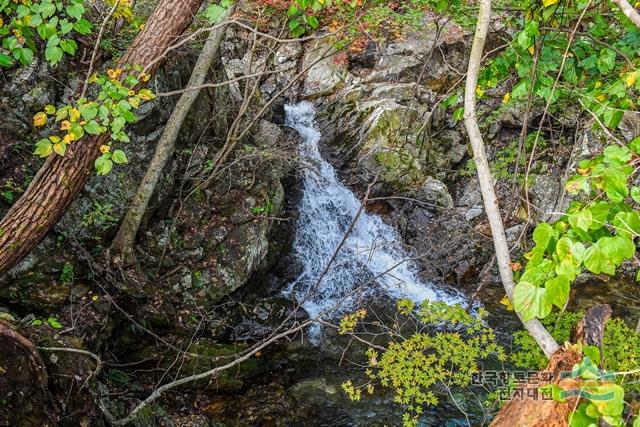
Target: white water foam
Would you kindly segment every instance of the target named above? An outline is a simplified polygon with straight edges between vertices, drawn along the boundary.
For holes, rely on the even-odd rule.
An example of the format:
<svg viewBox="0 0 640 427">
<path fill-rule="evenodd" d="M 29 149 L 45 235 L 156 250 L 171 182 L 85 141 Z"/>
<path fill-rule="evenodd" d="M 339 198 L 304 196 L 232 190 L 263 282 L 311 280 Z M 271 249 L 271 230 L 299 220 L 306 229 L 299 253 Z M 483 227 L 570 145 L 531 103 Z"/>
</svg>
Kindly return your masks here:
<svg viewBox="0 0 640 427">
<path fill-rule="evenodd" d="M 396 231 L 379 217 L 363 210 L 327 272 L 322 276 L 362 205 L 355 195 L 339 181 L 335 169 L 321 157 L 319 149 L 320 134 L 316 129 L 314 120 L 315 112 L 313 105 L 307 101 L 286 106 L 286 124 L 296 130 L 302 137 L 300 152 L 302 159 L 314 166 L 303 169 L 303 194 L 300 203 L 293 249 L 297 259 L 303 267 L 303 273 L 288 287 L 286 294 L 295 293 L 296 299 L 304 301 L 303 306 L 312 318 L 328 311 L 342 311 L 350 308 L 355 299 L 381 288 L 395 298 L 409 298 L 419 303 L 425 300 L 444 300 L 450 303 L 461 302 L 460 298 L 449 295 L 418 278 L 417 266 L 411 260 L 411 255 L 401 245 L 401 240 Z"/>
</svg>

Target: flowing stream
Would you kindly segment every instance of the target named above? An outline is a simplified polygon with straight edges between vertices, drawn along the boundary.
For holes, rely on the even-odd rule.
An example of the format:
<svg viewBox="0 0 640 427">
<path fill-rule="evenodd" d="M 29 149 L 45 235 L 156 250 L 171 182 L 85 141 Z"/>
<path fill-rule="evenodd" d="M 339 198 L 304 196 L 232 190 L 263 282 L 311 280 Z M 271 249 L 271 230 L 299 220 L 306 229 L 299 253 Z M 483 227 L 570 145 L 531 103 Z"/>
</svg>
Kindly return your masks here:
<svg viewBox="0 0 640 427">
<path fill-rule="evenodd" d="M 303 268 L 302 274 L 287 289 L 288 294 L 294 293 L 311 317 L 330 312 L 348 309 L 357 300 L 372 293 L 382 291 L 396 298 L 409 298 L 417 302 L 425 300 L 444 300 L 450 303 L 460 302 L 460 298 L 449 295 L 420 279 L 411 254 L 402 247 L 400 238 L 395 230 L 378 216 L 361 209 L 361 202 L 347 187 L 340 182 L 334 169 L 321 155 L 319 149 L 320 134 L 316 128 L 314 120 L 315 110 L 310 102 L 302 102 L 295 105 L 286 106 L 286 124 L 296 130 L 302 137 L 300 156 L 313 167 L 305 167 L 303 174 L 303 195 L 299 205 L 299 214 L 293 248 L 295 255 Z"/>
</svg>

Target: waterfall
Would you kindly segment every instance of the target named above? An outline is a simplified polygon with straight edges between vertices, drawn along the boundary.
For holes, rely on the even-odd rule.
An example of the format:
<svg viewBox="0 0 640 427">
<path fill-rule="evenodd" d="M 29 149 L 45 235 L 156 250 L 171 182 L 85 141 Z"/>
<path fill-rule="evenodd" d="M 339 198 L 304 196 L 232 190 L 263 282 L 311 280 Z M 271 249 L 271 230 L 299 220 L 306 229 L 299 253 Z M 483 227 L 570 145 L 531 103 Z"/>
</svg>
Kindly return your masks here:
<svg viewBox="0 0 640 427">
<path fill-rule="evenodd" d="M 286 125 L 296 130 L 301 136 L 300 157 L 312 167 L 305 167 L 303 173 L 303 194 L 300 203 L 293 249 L 296 258 L 303 268 L 301 275 L 286 290 L 287 294 L 294 293 L 298 301 L 303 300 L 303 306 L 312 318 L 326 311 L 345 311 L 358 299 L 376 292 L 383 291 L 396 298 L 409 298 L 417 302 L 425 300 L 442 300 L 453 302 L 461 300 L 434 288 L 431 284 L 425 283 L 419 278 L 416 265 L 411 261 L 412 255 L 402 247 L 400 238 L 395 230 L 378 216 L 362 211 L 345 240 L 345 235 L 361 207 L 360 201 L 338 178 L 335 169 L 320 155 L 319 146 L 321 135 L 315 127 L 314 119 L 315 111 L 312 103 L 303 102 L 286 106 Z M 329 269 L 323 274 L 340 244 L 342 244 Z"/>
</svg>

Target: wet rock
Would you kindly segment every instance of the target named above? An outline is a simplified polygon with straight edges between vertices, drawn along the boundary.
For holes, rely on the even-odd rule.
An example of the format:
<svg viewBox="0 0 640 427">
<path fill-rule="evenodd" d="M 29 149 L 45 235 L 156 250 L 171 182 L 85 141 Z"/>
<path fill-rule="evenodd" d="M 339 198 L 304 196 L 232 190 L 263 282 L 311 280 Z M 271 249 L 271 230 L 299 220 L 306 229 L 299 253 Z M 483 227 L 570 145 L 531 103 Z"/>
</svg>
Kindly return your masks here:
<svg viewBox="0 0 640 427">
<path fill-rule="evenodd" d="M 394 188 L 407 188 L 424 181 L 425 177 L 422 163 L 419 159 L 419 151 L 415 143 L 416 137 L 410 124 L 417 114 L 415 110 L 398 104 L 391 100 L 381 100 L 378 104 L 367 103 L 360 106 L 359 110 L 368 114 L 361 127 L 361 145 L 358 163 L 370 183 L 377 176 L 379 181 L 383 182 Z"/>
</svg>

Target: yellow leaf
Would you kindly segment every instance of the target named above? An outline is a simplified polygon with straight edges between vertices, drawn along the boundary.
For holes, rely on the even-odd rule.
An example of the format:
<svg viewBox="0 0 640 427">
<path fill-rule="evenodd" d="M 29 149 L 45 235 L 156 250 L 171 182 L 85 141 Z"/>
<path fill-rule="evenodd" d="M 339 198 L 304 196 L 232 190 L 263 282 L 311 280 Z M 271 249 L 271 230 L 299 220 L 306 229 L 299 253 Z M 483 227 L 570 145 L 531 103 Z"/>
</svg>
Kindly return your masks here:
<svg viewBox="0 0 640 427">
<path fill-rule="evenodd" d="M 636 82 L 638 78 L 638 72 L 636 71 L 637 72 L 630 73 L 626 75 L 625 81 L 628 87 L 629 87 L 633 86 Z"/>
<path fill-rule="evenodd" d="M 70 133 L 66 135 L 65 135 L 63 139 L 63 143 L 68 144 L 74 141 L 76 136 Z"/>
<path fill-rule="evenodd" d="M 4 22 L 2 18 L 0 16 L 0 28 L 4 26 Z"/>
<path fill-rule="evenodd" d="M 602 86 L 602 82 L 600 81 L 596 81 L 595 83 L 595 87 L 596 89 Z"/>
<path fill-rule="evenodd" d="M 509 92 L 505 94 L 503 98 L 503 104 L 507 104 L 510 100 L 511 96 L 510 92 Z"/>
<path fill-rule="evenodd" d="M 514 309 L 512 304 L 510 300 L 506 294 L 500 301 L 500 304 L 504 305 L 507 310 L 509 311 L 513 311 Z"/>
<path fill-rule="evenodd" d="M 100 148 L 101 153 L 104 154 L 109 153 L 110 149 L 110 146 L 106 145 L 101 145 Z"/>
<path fill-rule="evenodd" d="M 33 118 L 33 123 L 35 127 L 40 127 L 44 125 L 47 121 L 47 115 L 43 112 L 38 112 Z"/>
<path fill-rule="evenodd" d="M 602 94 L 598 96 L 597 97 L 596 99 L 601 102 L 605 100 L 606 100 L 606 96 L 603 94 Z"/>
<path fill-rule="evenodd" d="M 44 110 L 46 114 L 51 115 L 55 113 L 56 111 L 56 109 L 54 105 L 53 105 L 50 104 L 45 106 Z"/>
<path fill-rule="evenodd" d="M 533 55 L 535 52 L 535 48 L 533 45 L 529 47 L 528 50 L 531 55 Z"/>
<path fill-rule="evenodd" d="M 635 8 L 640 8 L 640 2 L 636 2 L 634 5 Z"/>
<path fill-rule="evenodd" d="M 59 143 L 61 139 L 57 136 L 54 135 L 49 137 L 50 141 L 54 143 L 54 144 Z"/>
<path fill-rule="evenodd" d="M 558 3 L 559 0 L 543 0 L 543 5 L 545 8 L 553 5 L 557 3 Z"/>
<path fill-rule="evenodd" d="M 53 145 L 53 148 L 54 152 L 61 156 L 64 156 L 66 149 L 66 145 L 62 143 L 57 143 Z"/>
<path fill-rule="evenodd" d="M 476 94 L 480 97 L 482 97 L 484 93 L 484 91 L 481 87 L 477 87 L 476 90 Z"/>
<path fill-rule="evenodd" d="M 73 107 L 70 111 L 70 117 L 72 122 L 77 122 L 81 115 L 80 111 L 78 109 L 74 108 Z"/>
</svg>

